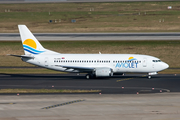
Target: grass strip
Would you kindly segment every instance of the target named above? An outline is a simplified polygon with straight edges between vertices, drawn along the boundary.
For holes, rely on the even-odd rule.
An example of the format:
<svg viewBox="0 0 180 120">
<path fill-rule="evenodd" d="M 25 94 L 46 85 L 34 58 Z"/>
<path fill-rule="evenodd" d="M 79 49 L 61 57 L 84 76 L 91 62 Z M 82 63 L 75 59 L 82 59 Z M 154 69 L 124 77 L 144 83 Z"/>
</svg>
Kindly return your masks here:
<svg viewBox="0 0 180 120">
<path fill-rule="evenodd" d="M 77 90 L 63 89 L 0 89 L 0 93 L 92 93 L 101 92 L 101 90 Z"/>
<path fill-rule="evenodd" d="M 153 2 L 128 2 L 94 3 L 43 3 L 35 4 L 37 3 L 27 4 L 0 4 L 0 17 L 1 15 L 0 24 L 1 28 L 0 31 L 1 33 L 10 32 L 18 32 L 17 24 L 26 24 L 31 31 L 36 32 L 81 32 L 127 32 L 138 32 L 142 31 L 144 32 L 169 31 L 173 32 L 174 31 L 179 31 L 180 18 L 179 11 L 180 1 L 173 1 L 163 2 L 155 1 Z M 72 24 L 71 20 L 74 20 L 75 18 L 76 22 Z M 173 7 L 170 10 L 166 7 L 171 6 Z M 52 22 L 50 23 L 50 19 Z"/>
<path fill-rule="evenodd" d="M 70 53 L 75 54 L 80 53 L 82 54 L 99 53 L 99 51 L 103 54 L 142 54 L 154 56 L 160 59 L 168 64 L 172 68 L 179 68 L 180 66 L 180 62 L 178 61 L 180 58 L 180 41 L 175 41 L 171 40 L 167 41 L 160 41 L 156 40 L 158 41 L 49 41 L 41 42 L 42 45 L 46 48 L 57 52 L 64 53 Z M 23 49 L 21 42 L 0 42 L 0 66 L 34 66 L 27 63 L 21 61 L 21 59 L 16 57 L 8 56 L 5 54 L 16 54 L 20 55 L 24 54 Z"/>
<path fill-rule="evenodd" d="M 180 69 L 167 69 L 165 70 L 164 70 L 160 72 L 157 73 L 159 74 L 180 74 Z"/>
</svg>

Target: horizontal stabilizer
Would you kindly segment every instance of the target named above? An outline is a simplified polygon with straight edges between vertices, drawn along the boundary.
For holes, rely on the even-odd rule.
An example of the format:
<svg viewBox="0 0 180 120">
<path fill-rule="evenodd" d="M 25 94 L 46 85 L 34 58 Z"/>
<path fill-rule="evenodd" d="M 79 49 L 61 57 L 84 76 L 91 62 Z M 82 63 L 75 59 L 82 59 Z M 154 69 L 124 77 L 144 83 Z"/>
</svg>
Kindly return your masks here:
<svg viewBox="0 0 180 120">
<path fill-rule="evenodd" d="M 18 55 L 8 54 L 6 55 L 17 57 L 29 58 L 33 59 L 35 57 L 24 55 Z"/>
</svg>

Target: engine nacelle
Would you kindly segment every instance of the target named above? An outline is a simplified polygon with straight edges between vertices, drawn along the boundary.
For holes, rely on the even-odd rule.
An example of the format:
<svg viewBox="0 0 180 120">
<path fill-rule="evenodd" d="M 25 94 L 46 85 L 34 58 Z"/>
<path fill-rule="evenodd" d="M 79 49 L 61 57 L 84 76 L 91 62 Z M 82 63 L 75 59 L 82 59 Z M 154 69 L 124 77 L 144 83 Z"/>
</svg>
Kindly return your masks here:
<svg viewBox="0 0 180 120">
<path fill-rule="evenodd" d="M 97 77 L 104 77 L 113 76 L 113 70 L 110 68 L 97 68 L 95 71 L 96 78 Z"/>
</svg>

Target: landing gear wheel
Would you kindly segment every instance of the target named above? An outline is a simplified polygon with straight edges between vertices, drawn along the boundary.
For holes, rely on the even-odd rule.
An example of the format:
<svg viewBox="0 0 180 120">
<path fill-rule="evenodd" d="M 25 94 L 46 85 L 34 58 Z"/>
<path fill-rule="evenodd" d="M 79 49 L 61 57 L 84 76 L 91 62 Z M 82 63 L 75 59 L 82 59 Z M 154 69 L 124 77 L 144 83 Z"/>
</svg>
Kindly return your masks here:
<svg viewBox="0 0 180 120">
<path fill-rule="evenodd" d="M 86 79 L 92 79 L 96 78 L 96 75 L 92 74 L 86 74 Z"/>
<path fill-rule="evenodd" d="M 90 79 L 90 74 L 87 74 L 86 77 L 86 79 Z"/>
<path fill-rule="evenodd" d="M 149 74 L 148 79 L 151 79 L 151 76 Z"/>
</svg>

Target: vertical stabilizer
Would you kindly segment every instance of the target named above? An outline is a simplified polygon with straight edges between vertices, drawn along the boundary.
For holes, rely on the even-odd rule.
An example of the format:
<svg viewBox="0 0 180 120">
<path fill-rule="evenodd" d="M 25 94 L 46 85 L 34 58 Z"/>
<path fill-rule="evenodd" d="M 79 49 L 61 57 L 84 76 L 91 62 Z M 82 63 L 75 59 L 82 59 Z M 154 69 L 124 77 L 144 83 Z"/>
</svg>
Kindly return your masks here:
<svg viewBox="0 0 180 120">
<path fill-rule="evenodd" d="M 22 43 L 24 50 L 25 55 L 29 55 L 34 54 L 34 55 L 39 54 L 45 52 L 46 48 L 45 50 L 44 48 L 35 37 L 26 26 L 27 25 L 18 25 L 19 30 L 21 39 L 22 41 Z"/>
</svg>

